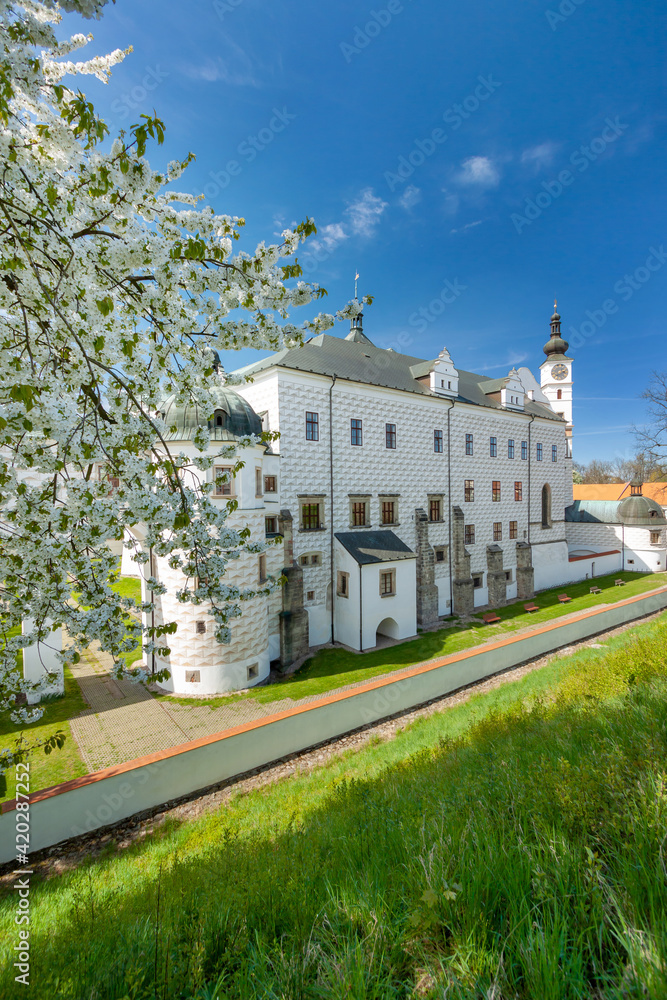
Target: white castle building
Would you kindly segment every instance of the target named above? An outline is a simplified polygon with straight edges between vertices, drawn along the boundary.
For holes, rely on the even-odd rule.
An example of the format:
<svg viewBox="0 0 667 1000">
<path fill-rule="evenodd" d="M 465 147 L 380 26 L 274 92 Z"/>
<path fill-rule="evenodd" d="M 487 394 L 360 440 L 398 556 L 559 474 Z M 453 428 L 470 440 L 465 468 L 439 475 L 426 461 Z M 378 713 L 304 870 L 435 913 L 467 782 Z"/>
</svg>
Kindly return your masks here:
<svg viewBox="0 0 667 1000">
<path fill-rule="evenodd" d="M 512 369 L 504 378 L 493 379 L 457 369 L 446 348 L 431 361 L 376 347 L 363 332 L 360 312 L 345 339 L 322 334 L 297 347 L 284 350 L 237 372 L 251 380 L 235 389 L 216 388 L 217 408 L 211 421 L 213 446 L 264 430 L 280 432 L 273 446 L 259 444 L 241 453 L 245 466 L 233 482 L 220 490 L 219 503 L 234 495 L 239 507 L 229 518 L 231 527 L 248 526 L 255 538 L 281 536 L 284 542 L 260 556 L 244 553 L 229 571 L 233 581 L 245 585 L 284 573 L 287 583 L 271 597 L 246 602 L 229 646 L 217 643 L 205 605 L 180 604 L 171 594 L 184 583 L 161 560 L 155 569 L 171 593 L 157 599 L 157 617 L 178 622 L 178 632 L 170 640 L 168 690 L 196 696 L 247 687 L 266 679 L 273 659 L 286 666 L 305 655 L 311 647 L 333 641 L 361 651 L 374 647 L 381 635 L 403 639 L 447 616 L 533 597 L 536 591 L 632 566 L 631 547 L 652 555 L 633 564 L 635 569 L 665 568 L 665 515 L 642 496 L 633 497 L 632 526 L 622 546 L 614 542 L 625 513 L 614 511 L 615 523 L 580 516 L 572 497 L 572 360 L 555 311 L 538 382 L 529 368 Z M 207 418 L 192 407 L 176 408 L 171 400 L 164 407 L 177 430 L 170 436 L 186 453 L 197 425 Z"/>
</svg>

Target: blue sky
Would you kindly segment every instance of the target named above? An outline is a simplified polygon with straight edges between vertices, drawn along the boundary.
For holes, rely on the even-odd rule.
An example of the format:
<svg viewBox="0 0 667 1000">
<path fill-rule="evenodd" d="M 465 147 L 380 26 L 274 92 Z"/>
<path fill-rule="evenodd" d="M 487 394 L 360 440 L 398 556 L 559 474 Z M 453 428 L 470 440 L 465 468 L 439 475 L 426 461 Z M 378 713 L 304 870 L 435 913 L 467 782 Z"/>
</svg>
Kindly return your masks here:
<svg viewBox="0 0 667 1000">
<path fill-rule="evenodd" d="M 663 0 L 485 0 L 393 0 L 332 2 L 248 0 L 120 0 L 92 27 L 94 52 L 132 45 L 135 51 L 115 70 L 108 88 L 86 79 L 86 89 L 115 131 L 155 108 L 168 126 L 165 147 L 150 154 L 154 167 L 193 150 L 197 157 L 178 187 L 204 193 L 217 211 L 245 216 L 247 248 L 260 239 L 272 240 L 283 226 L 312 215 L 320 229 L 314 247 L 301 253 L 309 277 L 329 290 L 325 308 L 332 312 L 352 297 L 355 268 L 361 273 L 360 291 L 376 297 L 365 313 L 364 330 L 375 343 L 429 359 L 446 344 L 457 366 L 498 377 L 516 363 L 538 370 L 555 295 L 574 359 L 574 455 L 579 462 L 633 453 L 632 425 L 645 419 L 641 394 L 653 370 L 666 368 L 664 325 L 667 264 L 665 225 L 665 92 L 661 56 L 666 35 Z M 248 351 L 224 359 L 230 370 L 254 359 Z"/>
</svg>

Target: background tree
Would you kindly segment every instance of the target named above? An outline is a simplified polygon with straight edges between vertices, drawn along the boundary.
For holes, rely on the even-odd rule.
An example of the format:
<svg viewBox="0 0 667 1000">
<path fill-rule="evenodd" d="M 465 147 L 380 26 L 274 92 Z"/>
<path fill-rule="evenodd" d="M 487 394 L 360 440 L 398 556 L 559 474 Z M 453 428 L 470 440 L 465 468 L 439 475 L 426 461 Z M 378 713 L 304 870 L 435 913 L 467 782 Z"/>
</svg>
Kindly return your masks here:
<svg viewBox="0 0 667 1000">
<path fill-rule="evenodd" d="M 652 472 L 655 478 L 662 480 L 667 478 L 667 371 L 663 372 L 654 372 L 647 388 L 641 397 L 648 401 L 648 408 L 649 424 L 636 430 L 638 440 L 645 451 L 648 459 L 652 462 Z"/>
<path fill-rule="evenodd" d="M 163 122 L 147 116 L 113 139 L 91 103 L 64 83 L 72 74 L 93 74 L 104 82 L 124 52 L 75 63 L 69 57 L 88 40 L 81 34 L 59 43 L 54 32 L 64 10 L 98 18 L 106 0 L 0 0 L 0 271 L 0 708 L 11 708 L 25 686 L 16 669 L 16 653 L 25 643 L 48 641 L 50 626 L 65 627 L 74 644 L 70 657 L 95 640 L 115 657 L 118 673 L 124 669 L 123 655 L 143 640 L 147 652 L 171 624 L 154 631 L 127 617 L 133 602 L 110 589 L 117 563 L 106 542 L 123 538 L 125 525 L 147 525 L 146 545 L 201 583 L 195 594 L 185 588 L 182 600 L 211 600 L 218 641 L 229 640 L 229 619 L 240 613 L 241 600 L 256 593 L 225 584 L 225 564 L 242 546 L 257 552 L 264 546 L 227 527 L 227 513 L 210 502 L 212 486 L 188 474 L 211 468 L 207 425 L 196 433 L 200 456 L 192 463 L 169 449 L 159 404 L 169 392 L 212 413 L 213 348 L 282 348 L 330 326 L 334 318 L 323 314 L 297 327 L 286 321 L 291 310 L 321 297 L 323 290 L 302 280 L 295 251 L 315 228 L 311 219 L 283 233 L 279 245 L 260 244 L 251 252 L 234 249 L 245 220 L 198 206 L 199 199 L 173 189 L 191 157 L 155 172 L 144 157 L 149 144 L 162 142 Z M 40 710 L 18 709 L 14 720 L 30 721 Z M 27 637 L 15 634 L 26 617 L 35 624 Z M 352 302 L 339 316 L 355 315 L 360 307 Z M 142 550 L 134 555 L 140 565 L 148 559 Z M 109 477 L 120 480 L 118 489 L 110 490 Z M 149 575 L 148 589 L 161 586 Z"/>
</svg>

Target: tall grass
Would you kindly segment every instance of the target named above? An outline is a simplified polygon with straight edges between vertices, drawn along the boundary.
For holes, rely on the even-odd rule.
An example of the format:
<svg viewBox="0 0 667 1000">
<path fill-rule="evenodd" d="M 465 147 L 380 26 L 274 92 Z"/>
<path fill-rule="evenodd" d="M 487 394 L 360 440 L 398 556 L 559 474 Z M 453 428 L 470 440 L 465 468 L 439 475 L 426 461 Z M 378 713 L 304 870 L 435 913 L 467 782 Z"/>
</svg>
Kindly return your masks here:
<svg viewBox="0 0 667 1000">
<path fill-rule="evenodd" d="M 640 626 L 604 645 L 557 661 L 513 684 L 410 727 L 392 741 L 372 746 L 319 770 L 231 800 L 220 812 L 190 824 L 171 824 L 149 842 L 32 887 L 32 996 L 121 1000 L 157 998 L 327 1000 L 413 997 L 510 1000 L 612 1000 L 667 997 L 667 615 L 656 624 Z M 2 902 L 7 956 L 11 950 L 14 900 Z M 0 982 L 2 996 L 22 996 L 8 968 Z"/>
</svg>

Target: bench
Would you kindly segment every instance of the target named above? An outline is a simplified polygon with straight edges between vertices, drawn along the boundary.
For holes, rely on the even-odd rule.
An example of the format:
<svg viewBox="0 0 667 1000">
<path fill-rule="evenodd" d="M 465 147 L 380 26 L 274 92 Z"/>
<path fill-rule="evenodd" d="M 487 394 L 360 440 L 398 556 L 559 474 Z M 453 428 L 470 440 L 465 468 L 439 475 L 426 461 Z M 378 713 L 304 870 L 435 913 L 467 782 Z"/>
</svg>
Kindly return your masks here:
<svg viewBox="0 0 667 1000">
<path fill-rule="evenodd" d="M 488 612 L 482 616 L 485 623 L 489 624 L 497 622 L 501 620 L 499 616 L 493 612 Z"/>
<path fill-rule="evenodd" d="M 601 590 L 598 586 L 594 586 L 590 588 L 590 593 L 593 594 L 601 594 Z"/>
<path fill-rule="evenodd" d="M 530 613 L 535 612 L 539 610 L 539 608 L 536 604 L 532 603 L 529 603 L 524 605 L 524 607 L 525 611 Z"/>
<path fill-rule="evenodd" d="M 568 595 L 564 593 L 565 594 L 558 595 L 558 601 L 563 604 L 566 603 L 570 602 L 571 600 Z"/>
<path fill-rule="evenodd" d="M 615 586 L 621 586 L 625 585 L 625 581 L 624 580 L 619 578 L 614 581 Z"/>
</svg>

